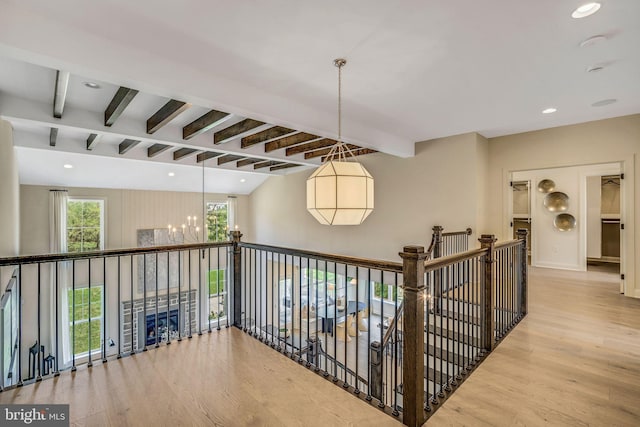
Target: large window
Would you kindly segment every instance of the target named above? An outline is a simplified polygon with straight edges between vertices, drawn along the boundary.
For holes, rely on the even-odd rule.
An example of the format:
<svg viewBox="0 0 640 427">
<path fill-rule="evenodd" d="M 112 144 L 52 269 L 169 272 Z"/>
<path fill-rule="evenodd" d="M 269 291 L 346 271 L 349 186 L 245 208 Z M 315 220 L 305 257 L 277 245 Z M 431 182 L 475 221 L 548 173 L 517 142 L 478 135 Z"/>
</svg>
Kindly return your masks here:
<svg viewBox="0 0 640 427">
<path fill-rule="evenodd" d="M 374 299 L 382 300 L 395 304 L 396 298 L 398 302 L 402 301 L 403 297 L 403 290 L 398 286 L 386 284 L 378 282 L 371 282 L 371 293 Z"/>
<path fill-rule="evenodd" d="M 68 290 L 69 328 L 69 336 L 73 342 L 73 352 L 76 357 L 88 354 L 89 350 L 94 351 L 100 351 L 102 342 L 102 317 L 103 309 L 102 286 L 96 286 Z"/>
<path fill-rule="evenodd" d="M 93 200 L 71 199 L 67 203 L 67 244 L 69 252 L 80 252 L 98 250 L 104 250 L 104 214 L 103 210 L 104 200 Z"/>
<path fill-rule="evenodd" d="M 206 207 L 207 215 L 206 220 L 206 224 L 208 237 L 208 241 L 214 242 L 225 241 L 229 240 L 228 234 L 228 204 L 225 202 L 207 202 Z"/>
<path fill-rule="evenodd" d="M 225 285 L 225 270 L 210 270 L 208 279 L 209 305 L 209 321 L 212 322 L 226 321 L 227 313 L 226 300 L 227 293 Z"/>
</svg>

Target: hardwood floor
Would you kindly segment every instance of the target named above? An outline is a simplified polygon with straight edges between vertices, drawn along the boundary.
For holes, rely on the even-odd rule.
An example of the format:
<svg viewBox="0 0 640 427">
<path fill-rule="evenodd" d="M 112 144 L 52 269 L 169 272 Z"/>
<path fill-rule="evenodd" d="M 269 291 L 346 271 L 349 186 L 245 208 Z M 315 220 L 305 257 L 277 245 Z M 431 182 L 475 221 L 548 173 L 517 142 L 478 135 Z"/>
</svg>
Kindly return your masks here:
<svg viewBox="0 0 640 427">
<path fill-rule="evenodd" d="M 640 426 L 640 300 L 622 297 L 618 292 L 617 276 L 596 271 L 583 273 L 531 268 L 529 314 L 436 413 L 428 422 L 428 426 L 531 426 L 546 425 L 569 426 Z"/>
<path fill-rule="evenodd" d="M 141 354 L 78 370 L 74 375 L 66 371 L 60 377 L 0 393 L 0 403 L 70 403 L 71 425 L 84 426 L 352 426 L 401 426 L 399 422 L 331 383 L 235 328 L 230 328 L 177 343 Z"/>
<path fill-rule="evenodd" d="M 534 426 L 542 425 L 573 426 L 640 426 L 640 301 L 619 295 L 616 277 L 600 272 L 579 273 L 533 268 L 530 273 L 530 312 L 428 422 L 428 426 Z M 70 403 L 72 425 L 103 426 L 136 426 L 159 425 L 186 426 L 400 426 L 398 422 L 238 330 L 231 328 L 130 357 L 70 373 L 66 372 L 57 378 L 0 393 L 0 403 Z"/>
</svg>

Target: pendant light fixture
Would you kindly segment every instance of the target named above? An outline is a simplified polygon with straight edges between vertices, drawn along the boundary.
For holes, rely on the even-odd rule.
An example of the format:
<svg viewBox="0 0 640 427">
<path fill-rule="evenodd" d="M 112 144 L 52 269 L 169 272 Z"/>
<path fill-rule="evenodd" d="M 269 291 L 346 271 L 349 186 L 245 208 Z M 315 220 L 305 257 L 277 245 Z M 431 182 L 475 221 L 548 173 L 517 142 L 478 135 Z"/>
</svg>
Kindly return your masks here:
<svg viewBox="0 0 640 427">
<path fill-rule="evenodd" d="M 373 178 L 363 165 L 359 163 L 347 145 L 342 142 L 341 135 L 341 74 L 342 68 L 346 63 L 345 59 L 340 58 L 333 61 L 338 70 L 338 140 L 326 157 L 324 162 L 307 180 L 307 210 L 323 225 L 360 225 L 372 211 L 374 206 L 374 182 Z"/>
</svg>

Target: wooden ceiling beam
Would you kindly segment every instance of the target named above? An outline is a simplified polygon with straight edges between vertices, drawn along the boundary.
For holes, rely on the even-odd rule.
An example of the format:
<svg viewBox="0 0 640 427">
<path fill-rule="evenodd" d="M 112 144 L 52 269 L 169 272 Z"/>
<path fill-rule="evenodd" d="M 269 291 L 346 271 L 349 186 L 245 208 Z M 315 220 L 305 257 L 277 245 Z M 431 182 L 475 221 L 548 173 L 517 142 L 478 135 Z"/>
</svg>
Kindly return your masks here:
<svg viewBox="0 0 640 427">
<path fill-rule="evenodd" d="M 359 149 L 352 149 L 352 154 L 355 156 L 359 156 L 368 154 L 377 153 L 378 151 L 366 148 L 361 148 Z M 321 162 L 325 161 L 327 157 L 325 156 L 326 157 L 322 157 Z"/>
<path fill-rule="evenodd" d="M 173 152 L 173 157 L 174 161 L 180 160 L 192 155 L 199 151 L 199 150 L 191 148 L 179 148 Z"/>
<path fill-rule="evenodd" d="M 169 145 L 156 143 L 147 148 L 147 156 L 150 158 L 154 157 L 162 153 L 172 147 Z"/>
<path fill-rule="evenodd" d="M 223 155 L 224 154 L 219 152 L 205 151 L 207 152 L 199 153 L 197 156 L 197 162 L 199 163 L 207 160 L 213 158 L 218 157 Z"/>
<path fill-rule="evenodd" d="M 236 165 L 238 168 L 246 166 L 263 161 L 264 161 L 264 159 L 248 158 L 247 159 L 239 160 Z"/>
<path fill-rule="evenodd" d="M 286 151 L 286 155 L 289 156 L 310 151 L 316 150 L 322 148 L 330 147 L 336 144 L 337 141 L 330 139 L 324 139 L 315 141 L 287 148 Z"/>
<path fill-rule="evenodd" d="M 296 134 L 271 141 L 265 144 L 265 152 L 270 152 L 279 149 L 299 144 L 321 138 L 315 135 L 302 132 Z"/>
<path fill-rule="evenodd" d="M 147 133 L 152 134 L 168 123 L 184 111 L 191 107 L 191 104 L 177 100 L 171 99 L 152 116 L 147 121 Z"/>
<path fill-rule="evenodd" d="M 217 164 L 220 165 L 234 161 L 239 160 L 244 158 L 246 156 L 230 154 L 227 154 L 220 157 L 218 157 Z"/>
<path fill-rule="evenodd" d="M 87 139 L 86 142 L 86 149 L 89 150 L 93 150 L 99 141 L 100 139 L 100 135 L 95 133 L 91 133 Z"/>
<path fill-rule="evenodd" d="M 264 162 L 255 163 L 254 166 L 254 170 L 267 167 L 276 166 L 283 164 L 285 162 L 277 161 L 262 161 Z"/>
<path fill-rule="evenodd" d="M 66 99 L 70 74 L 68 71 L 56 70 L 56 78 L 54 94 L 53 110 L 53 114 L 54 118 L 62 119 L 62 116 Z"/>
<path fill-rule="evenodd" d="M 305 153 L 304 158 L 307 159 L 323 156 L 327 155 L 331 151 L 331 147 L 327 148 L 312 151 L 308 152 Z M 361 149 L 359 146 L 351 144 L 346 145 L 351 151 Z"/>
<path fill-rule="evenodd" d="M 294 167 L 298 167 L 302 165 L 290 163 L 287 163 L 279 165 L 270 167 L 270 171 L 273 171 L 285 169 Z"/>
<path fill-rule="evenodd" d="M 188 140 L 209 130 L 232 117 L 231 114 L 215 110 L 211 110 L 194 121 L 183 127 L 183 139 Z"/>
<path fill-rule="evenodd" d="M 272 139 L 278 138 L 296 132 L 295 130 L 284 127 L 279 126 L 275 126 L 258 133 L 241 138 L 241 148 L 247 148 L 253 145 L 268 141 Z"/>
<path fill-rule="evenodd" d="M 128 139 L 124 139 L 119 145 L 119 155 L 123 155 L 140 143 L 140 141 L 138 140 Z"/>
<path fill-rule="evenodd" d="M 124 87 L 120 87 L 114 96 L 104 113 L 105 119 L 104 125 L 108 127 L 112 126 L 121 115 L 125 109 L 138 93 L 138 90 L 136 90 Z"/>
<path fill-rule="evenodd" d="M 220 144 L 225 143 L 234 138 L 240 135 L 265 124 L 264 122 L 259 121 L 251 119 L 246 119 L 231 126 L 214 133 L 214 144 Z"/>
<path fill-rule="evenodd" d="M 58 130 L 58 128 L 51 128 L 50 131 L 49 140 L 50 146 L 55 147 L 57 142 Z"/>
</svg>

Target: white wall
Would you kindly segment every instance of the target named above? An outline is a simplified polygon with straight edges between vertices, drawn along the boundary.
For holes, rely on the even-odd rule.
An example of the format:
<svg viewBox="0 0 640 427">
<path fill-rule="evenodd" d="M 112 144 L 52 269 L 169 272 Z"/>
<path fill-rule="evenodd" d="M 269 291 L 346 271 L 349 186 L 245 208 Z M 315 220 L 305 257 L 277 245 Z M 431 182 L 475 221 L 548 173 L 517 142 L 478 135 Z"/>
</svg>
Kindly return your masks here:
<svg viewBox="0 0 640 427">
<path fill-rule="evenodd" d="M 197 193 L 87 188 L 68 188 L 69 197 L 105 198 L 105 249 L 137 247 L 136 229 L 167 227 L 169 223 L 179 225 L 186 222 L 187 215 L 197 215 L 201 227 L 203 214 L 202 205 L 202 193 Z M 49 252 L 49 187 L 41 186 L 21 185 L 20 190 L 20 201 L 22 218 L 21 227 L 21 254 L 40 254 Z M 248 224 L 248 196 L 237 196 L 238 220 L 240 224 Z M 205 194 L 205 201 L 226 201 L 228 196 L 220 194 Z"/>
<path fill-rule="evenodd" d="M 619 163 L 609 164 L 568 167 L 514 172 L 512 180 L 517 181 L 523 181 L 530 180 L 532 184 L 531 201 L 531 207 L 532 229 L 530 238 L 532 242 L 532 265 L 540 267 L 555 268 L 586 271 L 587 243 L 591 238 L 588 232 L 588 187 L 587 182 L 589 177 L 596 177 L 598 186 L 601 175 L 619 173 L 620 167 Z M 555 182 L 555 191 L 565 193 L 569 198 L 567 211 L 562 213 L 572 214 L 576 219 L 576 228 L 570 231 L 561 231 L 555 228 L 553 222 L 558 212 L 551 212 L 543 205 L 547 194 L 537 191 L 537 184 L 544 179 L 549 179 Z M 600 222 L 599 209 L 597 215 L 598 225 Z"/>
<path fill-rule="evenodd" d="M 19 255 L 19 247 L 20 241 L 19 230 L 20 214 L 19 197 L 19 182 L 17 166 L 13 143 L 13 134 L 11 124 L 3 120 L 0 120 L 0 257 L 7 257 Z M 13 272 L 13 268 L 9 267 L 0 267 L 0 296 L 1 296 Z"/>
<path fill-rule="evenodd" d="M 306 180 L 312 171 L 270 178 L 250 195 L 250 226 L 252 231 L 244 240 L 331 253 L 395 261 L 400 261 L 398 254 L 405 245 L 429 245 L 432 226 L 441 225 L 451 232 L 472 227 L 474 234 L 471 238 L 475 243 L 475 232 L 486 232 L 478 229 L 478 223 L 486 217 L 482 203 L 487 188 L 486 169 L 488 142 L 474 133 L 416 143 L 416 157 L 403 159 L 379 153 L 358 158 L 375 179 L 375 209 L 361 226 L 322 226 L 306 210 Z"/>
<path fill-rule="evenodd" d="M 640 297 L 640 285 L 637 273 L 640 269 L 640 257 L 636 252 L 636 248 L 640 248 L 640 235 L 634 232 L 640 221 L 640 163 L 637 158 L 640 154 L 640 114 L 622 117 L 507 136 L 490 139 L 489 143 L 490 161 L 489 179 L 491 188 L 495 190 L 490 193 L 489 214 L 491 230 L 501 237 L 506 237 L 510 234 L 509 223 L 509 175 L 515 171 L 595 164 L 620 162 L 625 178 L 622 190 L 625 203 L 623 214 L 626 218 L 623 242 L 627 266 L 622 266 L 626 279 L 626 295 Z"/>
<path fill-rule="evenodd" d="M 19 252 L 19 227 L 15 226 L 19 223 L 19 187 L 18 172 L 13 143 L 13 131 L 10 123 L 0 119 L 0 257 L 5 256 L 16 256 Z"/>
</svg>

